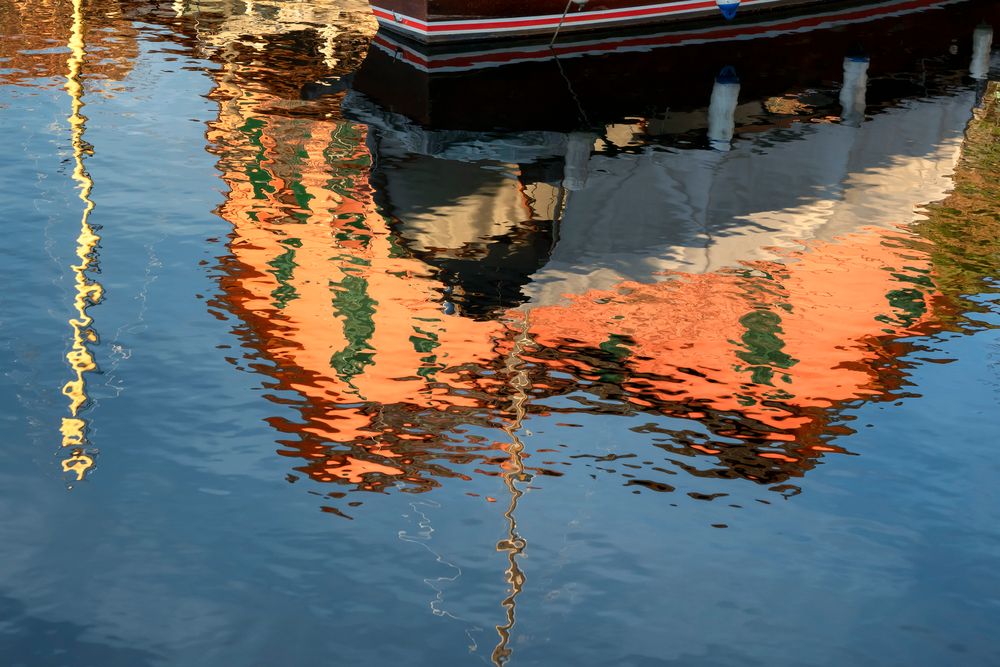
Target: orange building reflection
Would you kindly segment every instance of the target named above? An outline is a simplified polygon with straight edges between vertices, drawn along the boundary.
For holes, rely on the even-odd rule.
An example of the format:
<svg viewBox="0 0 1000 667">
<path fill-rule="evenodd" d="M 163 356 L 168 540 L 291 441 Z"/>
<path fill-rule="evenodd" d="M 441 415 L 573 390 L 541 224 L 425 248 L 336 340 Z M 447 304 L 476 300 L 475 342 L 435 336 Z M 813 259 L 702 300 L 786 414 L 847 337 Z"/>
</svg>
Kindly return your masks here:
<svg viewBox="0 0 1000 667">
<path fill-rule="evenodd" d="M 260 115 L 254 111 L 269 100 L 228 90 L 224 79 L 217 92 L 226 99 L 209 135 L 230 193 L 218 212 L 235 227 L 223 284 L 227 307 L 247 323 L 246 342 L 274 363 L 275 389 L 292 390 L 302 395 L 302 423 L 274 420 L 276 429 L 299 437 L 285 442 L 282 454 L 307 460 L 300 469 L 319 481 L 343 480 L 376 489 L 390 477 L 419 486 L 432 485 L 431 476 L 450 474 L 446 467 L 429 462 L 438 454 L 420 450 L 423 444 L 485 409 L 483 397 L 503 381 L 476 377 L 468 367 L 487 367 L 494 359 L 496 342 L 506 334 L 503 324 L 450 317 L 442 313 L 442 286 L 434 281 L 432 267 L 403 253 L 373 202 L 367 176 L 371 165 L 363 127 L 342 122 Z"/>
<path fill-rule="evenodd" d="M 928 255 L 914 249 L 907 233 L 895 227 L 856 225 L 831 236 L 769 252 L 765 259 L 755 247 L 746 260 L 700 273 L 678 270 L 661 272 L 656 282 L 622 280 L 570 292 L 561 300 L 501 300 L 472 312 L 456 267 L 505 256 L 541 237 L 558 245 L 553 229 L 567 194 L 510 164 L 487 168 L 414 155 L 383 163 L 386 136 L 328 113 L 274 111 L 288 106 L 276 93 L 239 84 L 253 78 L 252 66 L 231 63 L 216 74 L 220 113 L 208 136 L 229 193 L 217 212 L 233 226 L 217 306 L 239 317 L 242 342 L 256 357 L 253 368 L 271 379 L 272 401 L 294 405 L 301 419 L 273 418 L 283 456 L 297 460 L 293 468 L 317 481 L 376 491 L 391 485 L 422 491 L 470 471 L 498 476 L 509 466 L 509 437 L 497 442 L 468 432 L 482 427 L 500 429 L 515 419 L 510 406 L 518 390 L 525 393 L 524 411 L 529 416 L 591 414 L 650 416 L 642 431 L 690 474 L 777 484 L 801 475 L 826 454 L 844 451 L 830 441 L 847 432 L 845 412 L 863 401 L 895 401 L 905 395 L 910 337 L 934 331 L 951 306 L 934 288 L 934 269 Z M 399 185 L 403 173 L 448 175 L 449 187 Z M 626 483 L 656 490 L 672 488 L 635 470 Z M 518 457 L 533 474 L 561 474 L 524 453 Z M 947 143 L 933 159 L 945 165 L 957 155 L 957 143 Z M 664 416 L 691 421 L 690 430 L 656 422 Z M 321 109 L 335 109 L 339 94 L 324 99 Z M 779 213 L 796 229 L 796 212 Z M 512 384 L 519 375 L 528 383 L 520 390 Z M 509 371 L 516 349 L 518 373 Z"/>
<path fill-rule="evenodd" d="M 843 451 L 827 441 L 846 431 L 835 425 L 842 410 L 863 400 L 896 400 L 905 384 L 906 363 L 899 359 L 913 348 L 898 339 L 933 330 L 938 303 L 928 281 L 916 285 L 888 268 L 905 265 L 908 273 L 925 277 L 931 270 L 926 258 L 913 256 L 902 236 L 871 228 L 789 254 L 786 262 L 750 262 L 741 269 L 697 275 L 677 275 L 656 284 L 624 283 L 611 290 L 595 291 L 571 297 L 567 305 L 539 307 L 530 312 L 532 337 L 547 354 L 537 364 L 600 384 L 637 410 L 708 422 L 720 441 L 680 441 L 669 449 L 678 454 L 715 456 L 723 467 L 715 472 L 724 478 L 734 474 L 763 482 L 778 482 L 807 470 L 822 453 Z M 587 352 L 606 351 L 601 361 L 588 367 Z M 606 386 L 608 372 L 617 387 Z M 621 360 L 608 365 L 608 356 Z"/>
</svg>

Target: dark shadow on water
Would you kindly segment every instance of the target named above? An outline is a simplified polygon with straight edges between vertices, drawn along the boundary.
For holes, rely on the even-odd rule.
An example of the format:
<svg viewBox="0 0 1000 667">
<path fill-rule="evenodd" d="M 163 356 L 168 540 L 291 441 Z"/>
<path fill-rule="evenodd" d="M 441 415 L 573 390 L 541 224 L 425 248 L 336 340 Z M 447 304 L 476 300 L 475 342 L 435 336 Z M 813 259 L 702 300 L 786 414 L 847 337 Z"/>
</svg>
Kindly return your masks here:
<svg viewBox="0 0 1000 667">
<path fill-rule="evenodd" d="M 157 656 L 147 651 L 125 647 L 116 646 L 84 638 L 89 630 L 88 626 L 66 621 L 55 621 L 32 615 L 21 601 L 0 593 L 0 653 L 4 667 L 150 667 L 158 662 Z"/>
</svg>

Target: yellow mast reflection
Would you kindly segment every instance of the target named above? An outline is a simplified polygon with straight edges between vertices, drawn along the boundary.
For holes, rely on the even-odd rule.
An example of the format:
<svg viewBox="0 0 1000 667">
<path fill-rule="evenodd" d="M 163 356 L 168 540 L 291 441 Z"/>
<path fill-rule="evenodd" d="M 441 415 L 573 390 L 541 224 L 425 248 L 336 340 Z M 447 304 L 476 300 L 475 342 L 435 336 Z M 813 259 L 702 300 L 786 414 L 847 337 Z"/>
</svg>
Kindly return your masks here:
<svg viewBox="0 0 1000 667">
<path fill-rule="evenodd" d="M 514 340 L 513 346 L 504 364 L 513 390 L 512 410 L 514 418 L 510 426 L 503 428 L 512 441 L 507 449 L 509 460 L 504 465 L 503 481 L 510 495 L 510 501 L 504 515 L 507 521 L 507 536 L 497 544 L 497 550 L 507 553 L 508 566 L 505 572 L 506 580 L 510 587 L 508 596 L 500 603 L 506 614 L 506 623 L 496 626 L 499 640 L 491 655 L 491 661 L 498 667 L 509 661 L 512 651 L 508 646 L 511 633 L 516 621 L 516 599 L 524 587 L 525 577 L 517 560 L 528 543 L 518 532 L 517 522 L 514 515 L 519 498 L 524 494 L 515 482 L 527 480 L 522 457 L 524 446 L 517 434 L 521 427 L 526 412 L 527 390 L 529 379 L 520 356 L 527 347 L 533 346 L 533 342 L 528 335 L 528 317 L 525 313 L 521 332 Z"/>
<path fill-rule="evenodd" d="M 68 449 L 69 454 L 62 462 L 63 471 L 75 473 L 77 480 L 81 480 L 94 464 L 93 457 L 85 452 L 87 422 L 79 417 L 79 412 L 87 402 L 85 375 L 97 367 L 89 346 L 97 342 L 97 334 L 91 327 L 93 320 L 87 312 L 89 307 L 99 302 L 103 292 L 101 285 L 88 277 L 87 271 L 96 265 L 95 254 L 100 238 L 88 221 L 95 204 L 90 197 L 94 182 L 84 167 L 84 156 L 93 152 L 84 140 L 86 117 L 81 113 L 84 106 L 83 97 L 82 70 L 85 53 L 84 35 L 83 0 L 73 0 L 73 19 L 69 44 L 70 52 L 66 88 L 71 100 L 71 114 L 68 118 L 71 130 L 74 167 L 72 178 L 78 184 L 80 198 L 84 204 L 76 250 L 79 263 L 72 266 L 75 290 L 74 305 L 77 315 L 69 320 L 72 333 L 71 349 L 65 356 L 75 375 L 63 386 L 63 394 L 69 398 L 69 417 L 64 417 L 61 425 L 62 447 Z"/>
</svg>

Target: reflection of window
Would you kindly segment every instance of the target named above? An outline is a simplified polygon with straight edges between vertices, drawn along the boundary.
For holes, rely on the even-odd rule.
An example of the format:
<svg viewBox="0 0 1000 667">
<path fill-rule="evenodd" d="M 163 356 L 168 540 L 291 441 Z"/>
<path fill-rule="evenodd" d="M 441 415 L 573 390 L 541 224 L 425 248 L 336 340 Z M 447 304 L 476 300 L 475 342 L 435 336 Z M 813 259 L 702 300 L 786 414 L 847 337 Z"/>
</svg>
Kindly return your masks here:
<svg viewBox="0 0 1000 667">
<path fill-rule="evenodd" d="M 443 365 L 438 363 L 437 355 L 432 352 L 441 345 L 436 333 L 414 326 L 413 329 L 417 335 L 410 336 L 409 339 L 417 353 L 426 355 L 420 358 L 422 365 L 417 371 L 417 374 L 428 379 L 432 379 L 435 373 L 443 369 Z"/>
<path fill-rule="evenodd" d="M 298 265 L 295 261 L 295 248 L 301 247 L 301 241 L 297 239 L 288 239 L 280 242 L 289 247 L 286 252 L 270 261 L 268 265 L 272 267 L 271 272 L 280 285 L 270 293 L 274 299 L 273 306 L 282 310 L 291 300 L 299 298 L 299 294 L 291 282 L 294 276 L 294 270 Z"/>
<path fill-rule="evenodd" d="M 750 370 L 753 383 L 773 386 L 775 369 L 787 369 L 799 362 L 783 351 L 785 344 L 780 335 L 784 333 L 781 327 L 781 318 L 771 310 L 755 310 L 740 318 L 739 322 L 746 330 L 741 339 L 743 348 L 736 353 L 740 359 L 749 365 L 745 367 L 736 367 L 737 371 Z M 785 382 L 791 382 L 790 376 L 782 373 L 781 380 Z"/>
<path fill-rule="evenodd" d="M 346 275 L 340 283 L 330 283 L 335 295 L 332 302 L 336 315 L 343 317 L 344 334 L 348 342 L 346 347 L 332 356 L 331 365 L 345 382 L 350 383 L 354 377 L 362 372 L 365 366 L 373 365 L 374 350 L 370 344 L 375 329 L 374 318 L 376 301 L 368 295 L 368 281 L 356 275 Z"/>
</svg>

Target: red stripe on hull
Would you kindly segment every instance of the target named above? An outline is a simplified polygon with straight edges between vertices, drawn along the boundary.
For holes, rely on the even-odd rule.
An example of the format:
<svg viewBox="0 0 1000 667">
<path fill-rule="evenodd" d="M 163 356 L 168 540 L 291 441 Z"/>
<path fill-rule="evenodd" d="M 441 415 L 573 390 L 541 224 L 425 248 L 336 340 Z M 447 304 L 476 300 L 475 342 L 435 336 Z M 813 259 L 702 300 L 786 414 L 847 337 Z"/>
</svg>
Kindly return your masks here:
<svg viewBox="0 0 1000 667">
<path fill-rule="evenodd" d="M 373 13 L 382 25 L 390 29 L 401 30 L 424 41 L 433 41 L 435 37 L 440 37 L 479 39 L 514 34 L 527 34 L 552 31 L 561 25 L 566 30 L 584 27 L 593 29 L 627 22 L 632 23 L 680 18 L 684 14 L 712 15 L 719 11 L 715 0 L 694 0 L 685 2 L 664 3 L 637 5 L 620 8 L 572 13 L 566 15 L 552 14 L 534 16 L 490 17 L 479 19 L 448 20 L 431 18 L 425 21 L 377 4 L 372 5 Z M 805 4 L 807 0 L 744 0 L 740 6 Z M 818 3 L 824 0 L 811 0 Z"/>
<path fill-rule="evenodd" d="M 375 36 L 372 44 L 425 71 L 459 71 L 533 60 L 611 51 L 653 48 L 734 39 L 743 39 L 810 30 L 825 26 L 871 20 L 881 17 L 948 5 L 963 0 L 900 0 L 895 2 L 884 2 L 872 7 L 857 8 L 802 17 L 771 21 L 766 23 L 621 38 L 616 40 L 602 40 L 598 43 L 555 44 L 551 48 L 529 47 L 435 56 L 413 50 L 381 33 Z"/>
</svg>

